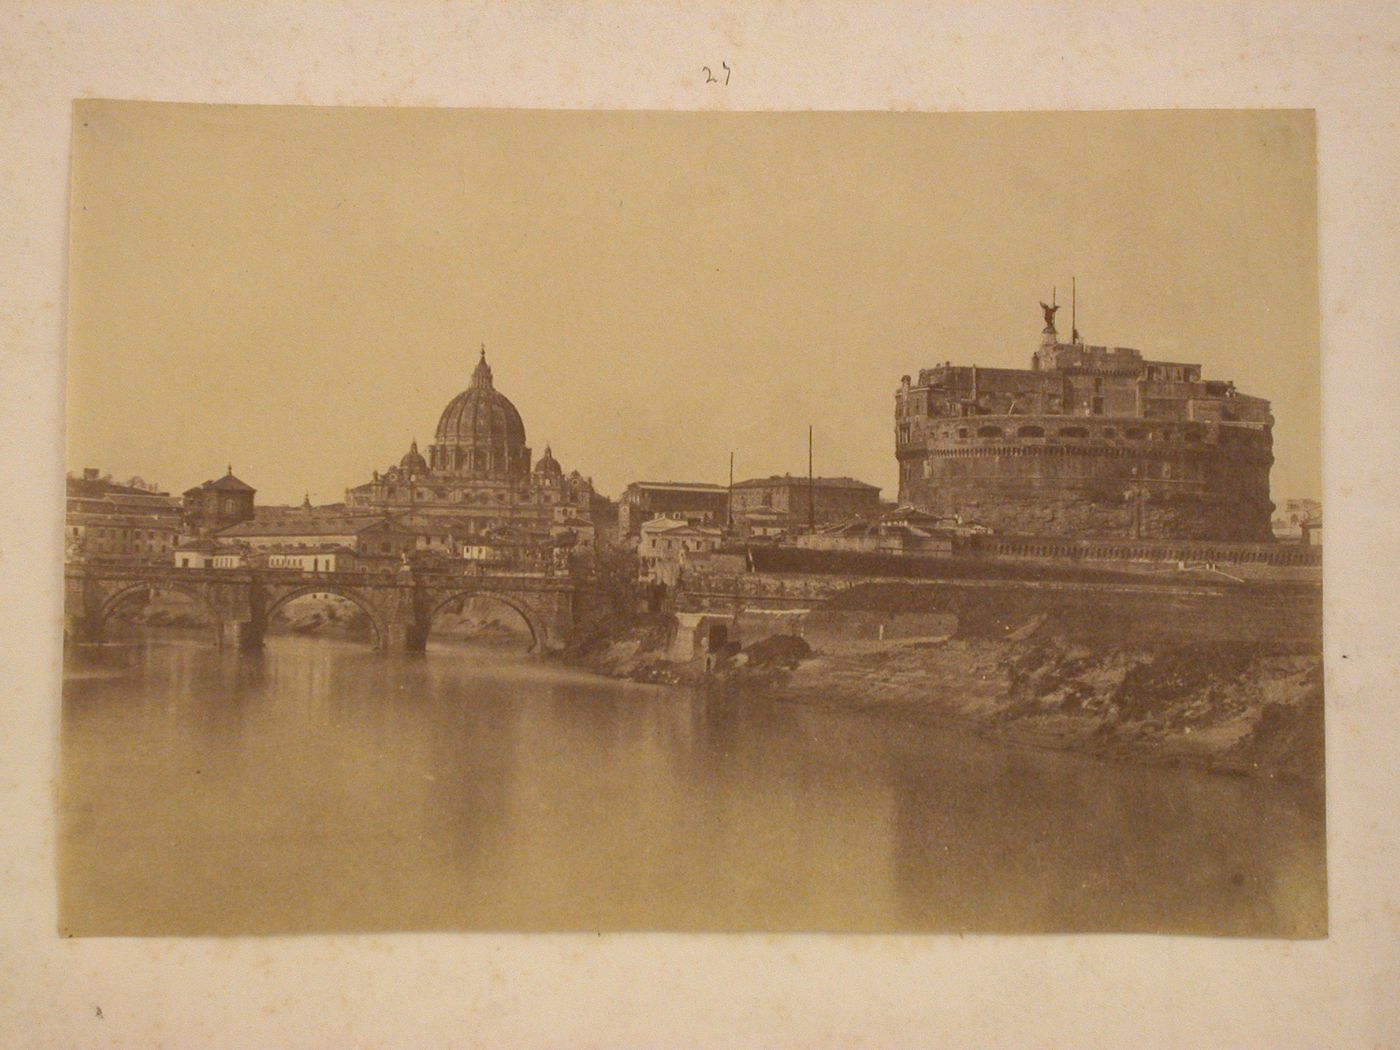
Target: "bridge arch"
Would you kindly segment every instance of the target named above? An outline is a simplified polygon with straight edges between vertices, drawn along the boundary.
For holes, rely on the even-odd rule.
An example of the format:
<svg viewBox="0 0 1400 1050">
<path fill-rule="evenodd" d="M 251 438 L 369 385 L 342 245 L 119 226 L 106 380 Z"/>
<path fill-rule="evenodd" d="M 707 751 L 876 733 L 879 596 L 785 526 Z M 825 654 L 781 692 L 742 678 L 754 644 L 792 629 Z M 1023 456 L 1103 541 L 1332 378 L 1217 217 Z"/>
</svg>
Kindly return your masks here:
<svg viewBox="0 0 1400 1050">
<path fill-rule="evenodd" d="M 304 585 L 292 587 L 283 592 L 278 593 L 268 601 L 263 616 L 263 623 L 270 624 L 277 610 L 293 601 L 312 594 L 330 594 L 350 602 L 362 611 L 370 622 L 373 633 L 372 644 L 377 648 L 387 647 L 390 636 L 383 614 L 364 597 L 353 589 L 327 581 L 308 583 Z"/>
<path fill-rule="evenodd" d="M 531 643 L 528 651 L 535 652 L 542 648 L 545 640 L 545 633 L 537 615 L 527 604 L 516 598 L 493 591 L 474 589 L 463 589 L 434 600 L 424 619 L 424 643 L 431 637 L 433 621 L 447 606 L 457 601 L 476 598 L 489 598 L 501 603 L 519 615 L 526 625 L 530 633 Z"/>
<path fill-rule="evenodd" d="M 103 598 L 93 621 L 93 640 L 99 640 L 107 622 L 117 607 L 141 592 L 150 593 L 158 591 L 177 593 L 189 598 L 210 617 L 216 638 L 223 627 L 224 618 L 215 604 L 197 587 L 162 579 L 157 578 L 148 580 L 139 580 L 120 587 Z"/>
</svg>

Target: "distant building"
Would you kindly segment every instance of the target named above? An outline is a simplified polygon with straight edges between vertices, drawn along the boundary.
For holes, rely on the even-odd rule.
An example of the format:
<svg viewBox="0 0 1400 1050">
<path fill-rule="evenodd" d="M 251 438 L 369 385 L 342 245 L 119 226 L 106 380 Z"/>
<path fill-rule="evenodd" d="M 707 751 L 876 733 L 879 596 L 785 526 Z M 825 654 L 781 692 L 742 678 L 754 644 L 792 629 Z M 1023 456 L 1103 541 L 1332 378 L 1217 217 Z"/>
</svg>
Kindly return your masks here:
<svg viewBox="0 0 1400 1050">
<path fill-rule="evenodd" d="M 361 568 L 361 559 L 352 548 L 338 544 L 321 544 L 305 548 L 289 547 L 272 547 L 264 550 L 259 557 L 267 569 L 289 569 L 305 572 L 352 572 Z"/>
<path fill-rule="evenodd" d="M 762 539 L 782 537 L 789 532 L 791 525 L 791 515 L 785 511 L 758 508 L 744 511 L 742 516 L 736 516 L 735 522 L 736 530 L 749 539 Z"/>
<path fill-rule="evenodd" d="M 67 558 L 141 557 L 165 559 L 176 546 L 181 528 L 181 503 L 167 493 L 141 483 L 117 483 L 94 468 L 86 468 L 80 476 L 69 476 L 66 483 L 65 548 Z"/>
<path fill-rule="evenodd" d="M 388 568 L 417 549 L 418 537 L 414 530 L 392 519 L 367 515 L 345 516 L 284 517 L 275 519 L 245 521 L 218 532 L 214 537 L 218 542 L 239 544 L 254 552 L 290 553 L 316 550 L 325 553 L 325 548 L 341 547 L 355 554 L 357 568 Z"/>
<path fill-rule="evenodd" d="M 454 529 L 445 524 L 432 523 L 411 528 L 416 536 L 416 551 L 426 552 L 451 556 L 455 556 L 460 553 L 462 544 L 469 541 L 472 535 L 467 529 Z"/>
<path fill-rule="evenodd" d="M 463 539 L 461 545 L 462 556 L 469 566 L 484 571 L 492 569 L 537 569 L 550 562 L 552 545 L 548 532 L 531 531 L 517 526 L 506 525 L 471 534 Z"/>
<path fill-rule="evenodd" d="M 880 512 L 879 487 L 847 477 L 809 477 L 786 474 L 740 481 L 733 486 L 732 511 L 735 527 L 746 536 L 805 531 L 813 524 L 818 527 L 844 521 L 854 517 L 876 517 Z"/>
<path fill-rule="evenodd" d="M 373 473 L 370 481 L 346 490 L 347 510 L 390 515 L 406 523 L 442 534 L 449 531 L 473 534 L 506 527 L 547 531 L 552 523 L 567 517 L 591 517 L 596 497 L 591 481 L 576 470 L 566 473 L 548 447 L 533 467 L 522 417 L 512 402 L 497 390 L 483 348 L 467 389 L 456 395 L 444 408 L 426 455 L 420 453 L 415 439 L 397 464 Z"/>
<path fill-rule="evenodd" d="M 722 530 L 717 527 L 694 525 L 682 519 L 659 517 L 641 523 L 638 548 L 639 580 L 644 583 L 662 584 L 669 588 L 676 585 L 686 553 L 706 552 L 718 549 L 723 539 Z"/>
<path fill-rule="evenodd" d="M 858 518 L 820 528 L 814 532 L 798 535 L 793 541 L 796 546 L 807 549 L 867 552 L 871 553 L 932 556 L 950 556 L 953 552 L 953 533 L 940 528 L 941 520 L 929 515 L 896 512 L 874 520 Z"/>
<path fill-rule="evenodd" d="M 1270 539 L 1269 471 L 1273 461 L 1270 402 L 1238 392 L 1231 381 L 1203 379 L 1200 364 L 1148 360 L 1136 349 L 1087 345 L 1074 334 L 1068 344 L 1059 340 L 1054 324 L 1055 306 L 1047 304 L 1041 342 L 1028 370 L 942 364 L 903 378 L 895 397 L 895 431 L 901 501 L 939 515 L 960 514 L 1004 533 L 1041 536 L 1116 537 L 1258 541 Z"/>
<path fill-rule="evenodd" d="M 630 483 L 619 500 L 618 517 L 618 533 L 621 538 L 638 537 L 643 522 L 662 516 L 675 520 L 682 520 L 694 525 L 725 526 L 727 522 L 729 493 L 725 486 L 691 482 L 639 482 Z"/>
<path fill-rule="evenodd" d="M 223 477 L 209 480 L 188 490 L 183 494 L 184 528 L 187 535 L 198 537 L 207 537 L 233 525 L 252 519 L 255 515 L 254 506 L 255 489 L 233 475 L 231 464 Z"/>
<path fill-rule="evenodd" d="M 555 545 L 566 546 L 578 552 L 590 551 L 595 548 L 597 540 L 597 529 L 594 522 L 589 519 L 575 516 L 564 518 L 552 524 L 550 530 L 550 538 Z"/>
<path fill-rule="evenodd" d="M 1309 539 L 1308 534 L 1313 531 L 1320 533 L 1322 517 L 1322 505 L 1320 501 L 1308 498 L 1291 498 L 1286 500 L 1284 506 L 1271 522 L 1271 528 L 1275 539 L 1287 542 L 1320 542 L 1320 539 Z"/>
<path fill-rule="evenodd" d="M 173 552 L 173 565 L 178 568 L 207 569 L 225 569 L 246 567 L 248 563 L 247 550 L 240 545 L 218 542 L 211 539 L 191 539 L 180 543 Z"/>
<path fill-rule="evenodd" d="M 254 517 L 259 520 L 269 520 L 281 518 L 307 517 L 316 515 L 336 517 L 343 517 L 353 513 L 367 514 L 373 516 L 373 510 L 351 511 L 343 502 L 313 505 L 308 494 L 300 505 L 278 505 L 260 504 L 255 507 Z"/>
</svg>

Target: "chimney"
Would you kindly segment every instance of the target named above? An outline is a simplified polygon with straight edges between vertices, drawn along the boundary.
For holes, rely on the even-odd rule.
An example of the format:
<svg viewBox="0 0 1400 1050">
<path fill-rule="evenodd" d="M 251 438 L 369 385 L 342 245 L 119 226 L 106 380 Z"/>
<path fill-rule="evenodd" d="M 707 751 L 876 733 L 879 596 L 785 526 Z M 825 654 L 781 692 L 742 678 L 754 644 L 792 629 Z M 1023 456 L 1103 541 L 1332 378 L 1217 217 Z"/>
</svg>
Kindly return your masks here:
<svg viewBox="0 0 1400 1050">
<path fill-rule="evenodd" d="M 83 472 L 83 480 L 98 480 L 100 477 L 100 473 L 99 468 L 84 467 Z"/>
</svg>

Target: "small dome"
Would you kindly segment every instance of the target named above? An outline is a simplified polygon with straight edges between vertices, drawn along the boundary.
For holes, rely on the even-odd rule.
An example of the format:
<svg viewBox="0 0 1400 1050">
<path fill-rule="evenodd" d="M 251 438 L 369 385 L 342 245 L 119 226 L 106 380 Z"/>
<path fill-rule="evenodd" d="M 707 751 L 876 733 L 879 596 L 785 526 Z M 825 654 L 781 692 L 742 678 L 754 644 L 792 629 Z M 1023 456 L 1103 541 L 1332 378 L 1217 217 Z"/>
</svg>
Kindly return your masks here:
<svg viewBox="0 0 1400 1050">
<path fill-rule="evenodd" d="M 562 476 L 562 467 L 552 455 L 551 447 L 547 446 L 543 455 L 534 468 L 535 473 L 545 475 Z"/>
<path fill-rule="evenodd" d="M 420 453 L 415 439 L 411 444 L 410 449 L 401 459 L 399 465 L 402 470 L 411 474 L 428 474 L 428 465 L 425 459 Z"/>
</svg>

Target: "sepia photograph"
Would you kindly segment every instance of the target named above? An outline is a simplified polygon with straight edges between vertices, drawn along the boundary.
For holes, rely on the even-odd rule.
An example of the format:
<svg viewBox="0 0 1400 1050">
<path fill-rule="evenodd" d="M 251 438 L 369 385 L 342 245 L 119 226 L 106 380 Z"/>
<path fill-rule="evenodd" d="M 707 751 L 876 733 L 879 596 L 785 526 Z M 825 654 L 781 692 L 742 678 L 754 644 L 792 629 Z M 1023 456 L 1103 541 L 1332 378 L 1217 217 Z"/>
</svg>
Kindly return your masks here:
<svg viewBox="0 0 1400 1050">
<path fill-rule="evenodd" d="M 1328 936 L 1317 138 L 1314 112 L 1302 109 L 991 112 L 695 112 L 222 105 L 85 99 L 73 103 L 68 276 L 62 690 L 54 825 L 59 935 L 76 938 L 461 931 L 1111 933 L 1309 939 Z"/>
</svg>

